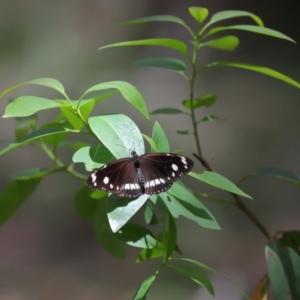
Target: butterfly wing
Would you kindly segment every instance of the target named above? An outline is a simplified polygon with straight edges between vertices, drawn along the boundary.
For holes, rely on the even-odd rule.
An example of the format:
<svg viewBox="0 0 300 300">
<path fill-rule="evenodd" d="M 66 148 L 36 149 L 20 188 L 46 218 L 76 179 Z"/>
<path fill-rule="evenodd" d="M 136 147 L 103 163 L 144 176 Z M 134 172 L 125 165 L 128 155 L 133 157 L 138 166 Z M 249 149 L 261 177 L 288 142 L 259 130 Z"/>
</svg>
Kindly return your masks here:
<svg viewBox="0 0 300 300">
<path fill-rule="evenodd" d="M 165 191 L 169 189 L 175 181 L 177 181 L 183 175 L 189 172 L 192 168 L 194 164 L 192 160 L 184 156 L 170 153 L 149 153 L 151 154 L 146 154 L 139 157 L 140 161 L 140 165 L 144 178 L 145 194 L 157 194 Z"/>
<path fill-rule="evenodd" d="M 133 158 L 124 158 L 109 163 L 103 166 L 92 173 L 87 179 L 86 183 L 90 188 L 95 189 L 101 189 L 106 191 L 110 193 L 114 193 L 121 197 L 129 197 L 131 198 L 141 196 L 142 192 L 139 185 L 136 173 L 136 169 L 134 165 Z"/>
</svg>

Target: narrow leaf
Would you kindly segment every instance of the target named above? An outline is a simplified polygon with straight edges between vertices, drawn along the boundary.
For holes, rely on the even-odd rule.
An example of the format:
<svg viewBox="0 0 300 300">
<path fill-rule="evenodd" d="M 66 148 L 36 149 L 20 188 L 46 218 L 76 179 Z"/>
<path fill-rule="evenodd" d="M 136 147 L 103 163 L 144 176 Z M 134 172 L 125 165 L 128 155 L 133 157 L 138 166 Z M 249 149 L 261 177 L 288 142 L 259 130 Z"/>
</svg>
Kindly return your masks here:
<svg viewBox="0 0 300 300">
<path fill-rule="evenodd" d="M 154 210 L 151 205 L 147 202 L 145 205 L 144 213 L 144 217 L 145 221 L 148 225 L 153 225 L 158 224 L 158 220 L 155 214 Z"/>
<path fill-rule="evenodd" d="M 140 18 L 119 23 L 119 25 L 134 25 L 152 22 L 170 22 L 177 23 L 181 25 L 185 25 L 184 21 L 178 17 L 170 15 L 154 15 L 156 16 L 151 16 Z"/>
<path fill-rule="evenodd" d="M 205 37 L 205 38 L 213 34 L 226 30 L 241 30 L 255 33 L 269 36 L 286 40 L 295 43 L 295 41 L 289 37 L 275 30 L 269 28 L 256 26 L 254 25 L 234 25 L 232 26 L 216 27 L 210 30 Z"/>
<path fill-rule="evenodd" d="M 214 296 L 214 289 L 210 281 L 207 277 L 207 276 L 203 274 L 203 273 L 196 269 L 188 266 L 171 265 L 167 265 L 170 267 L 174 269 L 181 274 L 190 278 L 198 284 L 206 288 L 206 289 L 210 294 Z"/>
<path fill-rule="evenodd" d="M 64 133 L 73 132 L 79 132 L 68 128 L 60 127 L 54 127 L 52 128 L 47 128 L 35 131 L 27 135 L 23 138 L 15 142 L 10 144 L 6 147 L 1 150 L 0 151 L 0 156 L 10 151 L 34 141 L 48 136 Z"/>
<path fill-rule="evenodd" d="M 13 179 L 24 180 L 32 180 L 30 179 L 45 177 L 43 176 L 56 172 L 66 171 L 66 167 L 57 167 L 55 168 L 32 168 L 19 171 L 13 174 L 12 177 Z"/>
<path fill-rule="evenodd" d="M 291 231 L 281 232 L 277 235 L 279 235 L 278 240 L 278 242 L 281 246 L 288 247 L 294 250 L 300 257 L 300 231 L 298 230 L 295 230 Z"/>
<path fill-rule="evenodd" d="M 200 48 L 205 46 L 221 50 L 232 51 L 233 51 L 237 48 L 239 44 L 239 39 L 235 36 L 230 35 L 226 36 L 214 39 L 209 41 L 210 42 L 201 43 L 199 47 Z"/>
<path fill-rule="evenodd" d="M 107 82 L 99 84 L 96 85 L 90 88 L 85 92 L 83 96 L 87 94 L 88 93 L 95 91 L 109 89 L 117 89 L 128 102 L 132 105 L 139 111 L 149 120 L 149 115 L 147 107 L 145 102 L 142 96 L 138 90 L 132 85 L 126 82 L 122 81 L 110 81 L 112 82 Z"/>
<path fill-rule="evenodd" d="M 168 213 L 169 225 L 168 227 L 167 238 L 165 241 L 165 259 L 168 259 L 173 253 L 176 247 L 177 241 L 177 230 L 176 223 L 173 217 L 170 213 Z M 163 236 L 165 233 L 167 232 L 163 232 Z"/>
<path fill-rule="evenodd" d="M 55 90 L 65 96 L 65 91 L 63 86 L 58 80 L 51 78 L 41 78 L 39 79 L 38 79 L 23 83 L 19 84 L 18 84 L 7 89 L 0 95 L 0 99 L 1 98 L 8 93 L 13 90 L 19 87 L 30 84 L 35 84 L 45 86 Z"/>
<path fill-rule="evenodd" d="M 205 171 L 204 173 L 200 174 L 199 174 L 192 172 L 187 173 L 192 177 L 208 184 L 235 194 L 236 194 L 252 199 L 252 198 L 241 190 L 234 184 L 226 178 L 221 175 L 214 172 Z"/>
<path fill-rule="evenodd" d="M 157 109 L 151 112 L 151 115 L 166 114 L 181 114 L 184 112 L 178 109 L 172 108 L 160 108 L 162 109 Z"/>
<path fill-rule="evenodd" d="M 170 212 L 175 219 L 181 216 L 185 217 L 195 222 L 201 226 L 206 228 L 215 229 L 220 229 L 219 225 L 213 216 L 209 211 L 193 194 L 190 190 L 185 187 L 182 183 L 175 182 L 170 189 L 166 193 L 162 193 L 157 196 L 150 196 L 150 200 L 165 212 Z"/>
<path fill-rule="evenodd" d="M 0 197 L 0 226 L 2 226 L 15 212 L 24 202 L 36 188 L 40 182 L 40 178 L 34 178 L 29 180 L 14 180 L 1 192 Z"/>
<path fill-rule="evenodd" d="M 177 133 L 182 135 L 186 135 L 190 133 L 190 131 L 188 130 L 178 130 L 180 129 L 176 130 Z"/>
<path fill-rule="evenodd" d="M 130 41 L 123 42 L 112 44 L 99 48 L 99 50 L 101 50 L 107 48 L 115 47 L 130 46 L 158 46 L 167 47 L 175 50 L 184 54 L 186 53 L 187 49 L 187 47 L 185 43 L 179 40 L 166 38 L 158 38 L 154 39 L 146 39 L 142 40 Z"/>
<path fill-rule="evenodd" d="M 21 96 L 16 99 L 7 105 L 3 118 L 14 117 L 23 117 L 32 115 L 42 110 L 57 108 L 61 106 L 62 105 L 54 100 L 51 100 L 44 98 L 32 96 Z"/>
<path fill-rule="evenodd" d="M 217 98 L 214 94 L 206 94 L 200 97 L 192 100 L 184 100 L 182 103 L 183 106 L 188 109 L 200 107 L 209 107 L 213 105 L 216 102 Z"/>
<path fill-rule="evenodd" d="M 300 177 L 296 174 L 286 170 L 280 168 L 274 167 L 263 167 L 256 170 L 251 174 L 255 175 L 259 175 L 275 177 L 275 178 L 284 180 L 297 186 L 300 186 Z"/>
<path fill-rule="evenodd" d="M 211 18 L 209 22 L 210 23 L 207 23 L 205 27 L 207 27 L 217 22 L 233 18 L 240 17 L 250 17 L 258 26 L 263 27 L 264 25 L 261 19 L 256 15 L 246 11 L 232 10 L 225 10 L 227 11 L 222 11 L 214 14 Z"/>
<path fill-rule="evenodd" d="M 154 152 L 159 152 L 158 148 L 153 139 L 148 136 L 144 134 L 142 134 L 143 138 L 148 142 L 151 147 L 151 150 Z"/>
<path fill-rule="evenodd" d="M 143 141 L 142 136 L 136 124 L 128 117 L 122 114 L 116 114 L 114 115 L 106 115 L 94 117 L 89 118 L 88 122 L 92 130 L 98 138 L 106 147 L 116 158 L 129 157 L 129 150 L 134 150 L 140 155 L 144 153 L 144 145 Z"/>
<path fill-rule="evenodd" d="M 202 119 L 198 121 L 198 123 L 201 122 L 218 121 L 224 121 L 227 119 L 216 117 L 218 116 L 212 115 L 208 115 L 202 118 Z"/>
<path fill-rule="evenodd" d="M 150 288 L 152 284 L 155 279 L 155 275 L 148 277 L 141 285 L 135 295 L 133 299 L 134 300 L 145 300 L 149 291 Z"/>
<path fill-rule="evenodd" d="M 185 62 L 179 59 L 176 59 L 168 57 L 151 57 L 153 58 L 148 58 L 140 60 L 134 62 L 134 65 L 141 66 L 157 67 L 166 69 L 181 73 L 182 73 L 186 70 L 186 66 Z"/>
<path fill-rule="evenodd" d="M 158 149 L 158 152 L 169 152 L 170 150 L 169 143 L 166 135 L 164 131 L 158 122 L 156 121 L 153 127 L 152 138 L 156 145 Z M 150 149 L 153 151 L 156 149 Z"/>
<path fill-rule="evenodd" d="M 229 282 L 239 291 L 249 300 L 251 299 L 235 284 L 229 279 L 217 271 L 210 267 L 202 263 L 192 259 L 186 258 L 178 258 L 178 260 L 180 260 L 194 264 L 194 265 L 204 269 L 228 281 Z"/>
<path fill-rule="evenodd" d="M 206 68 L 210 67 L 225 66 L 240 68 L 249 70 L 264 74 L 265 75 L 276 78 L 277 79 L 289 84 L 295 87 L 300 88 L 300 83 L 285 75 L 279 72 L 272 69 L 266 67 L 248 64 L 245 63 L 220 61 L 218 62 L 214 62 L 205 66 Z"/>
</svg>

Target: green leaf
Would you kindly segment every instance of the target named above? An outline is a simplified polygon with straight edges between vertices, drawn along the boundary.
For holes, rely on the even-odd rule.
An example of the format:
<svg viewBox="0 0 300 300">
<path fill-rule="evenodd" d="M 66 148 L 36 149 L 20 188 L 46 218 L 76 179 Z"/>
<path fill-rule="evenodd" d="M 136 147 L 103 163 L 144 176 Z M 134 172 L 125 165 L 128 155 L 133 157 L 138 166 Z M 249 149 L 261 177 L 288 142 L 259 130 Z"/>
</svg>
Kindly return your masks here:
<svg viewBox="0 0 300 300">
<path fill-rule="evenodd" d="M 275 177 L 275 178 L 284 180 L 297 186 L 300 186 L 300 177 L 296 174 L 286 170 L 280 168 L 274 167 L 263 167 L 254 171 L 251 175 L 259 175 Z"/>
<path fill-rule="evenodd" d="M 237 48 L 239 44 L 239 39 L 235 36 L 229 35 L 227 36 L 226 36 L 214 39 L 204 43 L 201 43 L 198 48 L 205 47 L 205 46 L 217 49 L 229 51 L 233 51 Z"/>
<path fill-rule="evenodd" d="M 144 216 L 145 222 L 149 225 L 153 225 L 158 224 L 158 220 L 155 214 L 153 207 L 147 202 L 144 207 L 145 207 L 144 212 Z"/>
<path fill-rule="evenodd" d="M 293 249 L 286 247 L 281 246 L 279 243 L 275 242 L 269 241 L 266 247 L 265 252 L 272 288 L 276 299 L 300 299 L 300 257 Z"/>
<path fill-rule="evenodd" d="M 165 253 L 164 249 L 162 247 L 160 248 L 156 247 L 152 249 L 144 249 L 140 252 L 139 256 L 136 261 L 136 263 L 138 263 L 153 259 L 160 258 L 158 257 L 163 257 Z"/>
<path fill-rule="evenodd" d="M 165 133 L 159 123 L 156 121 L 154 125 L 152 134 L 152 138 L 155 143 L 157 147 L 158 152 L 169 152 L 170 150 L 170 149 L 167 137 Z M 153 151 L 156 149 L 151 149 L 153 153 Z"/>
<path fill-rule="evenodd" d="M 175 50 L 184 54 L 187 52 L 187 47 L 185 43 L 181 41 L 176 39 L 162 38 L 157 38 L 153 39 L 148 39 L 132 41 L 121 42 L 101 47 L 98 49 L 101 50 L 107 48 L 115 47 L 130 46 L 158 46 L 167 47 Z"/>
<path fill-rule="evenodd" d="M 91 171 L 94 169 L 98 168 L 105 164 L 113 159 L 113 155 L 111 153 L 103 144 L 96 146 L 89 147 L 91 146 L 81 148 L 77 151 L 74 154 L 72 160 L 75 163 L 84 163 L 86 168 L 86 170 Z"/>
<path fill-rule="evenodd" d="M 90 119 L 88 121 L 92 131 L 96 134 L 97 137 L 116 158 L 128 157 L 129 153 L 129 150 L 134 150 L 140 155 L 144 153 L 144 145 L 142 136 L 136 124 L 128 117 L 122 114 L 117 114 L 113 115 L 107 115 L 88 118 Z"/>
<path fill-rule="evenodd" d="M 182 135 L 186 135 L 192 132 L 189 131 L 191 130 L 176 130 L 177 133 Z"/>
<path fill-rule="evenodd" d="M 175 221 L 173 217 L 169 212 L 168 214 L 169 224 L 168 228 L 168 232 L 163 232 L 163 236 L 166 236 L 166 238 L 164 242 L 165 248 L 165 259 L 168 259 L 173 253 L 176 247 L 177 239 L 177 229 Z"/>
<path fill-rule="evenodd" d="M 288 247 L 294 250 L 299 256 L 300 254 L 300 231 L 298 230 L 294 230 L 292 231 L 280 232 L 278 235 L 278 242 L 281 246 L 286 247 Z"/>
<path fill-rule="evenodd" d="M 201 122 L 216 121 L 224 121 L 227 119 L 216 117 L 218 116 L 212 115 L 208 115 L 202 118 L 202 119 L 197 122 L 197 123 Z"/>
<path fill-rule="evenodd" d="M 252 198 L 241 190 L 234 184 L 226 178 L 221 175 L 214 172 L 205 171 L 204 173 L 200 174 L 199 174 L 192 172 L 187 173 L 192 177 L 208 184 L 218 188 L 221 189 L 228 191 L 228 192 L 236 194 L 252 199 Z"/>
<path fill-rule="evenodd" d="M 65 171 L 66 169 L 66 167 L 57 167 L 55 168 L 33 168 L 27 169 L 14 173 L 12 176 L 13 179 L 24 180 L 31 180 L 31 179 L 44 177 L 46 175 L 56 172 Z"/>
<path fill-rule="evenodd" d="M 241 30 L 255 33 L 269 36 L 286 40 L 290 41 L 295 43 L 295 41 L 289 37 L 275 30 L 264 27 L 260 27 L 255 25 L 234 25 L 232 26 L 216 27 L 212 29 L 206 34 L 204 38 L 206 38 L 211 35 L 225 30 Z"/>
<path fill-rule="evenodd" d="M 123 242 L 131 246 L 140 248 L 151 249 L 155 247 L 156 245 L 156 240 L 151 232 L 146 228 L 137 224 L 127 223 L 117 232 L 116 236 Z"/>
<path fill-rule="evenodd" d="M 24 202 L 36 188 L 40 182 L 40 178 L 33 178 L 28 180 L 14 180 L 1 192 L 0 197 L 0 226 L 2 226 L 15 212 Z"/>
<path fill-rule="evenodd" d="M 148 200 L 149 195 L 143 194 L 138 198 L 133 200 L 125 198 L 121 198 L 114 194 L 110 194 L 108 198 L 108 203 L 107 207 L 109 224 L 113 232 L 116 232 L 129 221 L 132 217 L 144 204 Z"/>
<path fill-rule="evenodd" d="M 148 136 L 144 134 L 142 134 L 143 137 L 149 144 L 150 145 L 153 152 L 159 152 L 158 149 L 157 145 L 156 144 L 153 140 L 153 139 Z"/>
<path fill-rule="evenodd" d="M 182 114 L 183 112 L 181 110 L 173 108 L 160 108 L 162 109 L 157 109 L 152 112 L 151 111 L 151 115 L 164 114 Z"/>
<path fill-rule="evenodd" d="M 174 71 L 179 73 L 183 73 L 186 69 L 186 65 L 185 62 L 179 59 L 176 59 L 168 57 L 151 57 L 153 58 L 148 58 L 140 60 L 134 62 L 134 65 L 141 66 L 157 67 L 166 69 Z"/>
<path fill-rule="evenodd" d="M 94 220 L 99 202 L 93 198 L 91 198 L 91 195 L 93 191 L 86 186 L 84 186 L 78 190 L 75 196 L 74 201 L 74 206 L 76 211 L 81 218 L 88 220 Z M 105 197 L 105 194 L 102 195 Z"/>
<path fill-rule="evenodd" d="M 184 21 L 178 17 L 170 15 L 154 15 L 156 16 L 151 16 L 140 18 L 119 23 L 119 25 L 134 25 L 152 22 L 162 22 L 160 21 L 166 22 L 170 22 L 177 23 L 181 25 L 185 25 Z"/>
<path fill-rule="evenodd" d="M 147 107 L 145 102 L 142 96 L 138 90 L 132 85 L 126 82 L 122 81 L 110 81 L 112 82 L 107 82 L 99 84 L 96 85 L 90 88 L 84 93 L 82 97 L 88 93 L 95 91 L 107 89 L 117 89 L 128 102 L 132 105 L 145 116 L 145 118 L 149 120 L 149 115 Z"/>
<path fill-rule="evenodd" d="M 150 196 L 150 200 L 165 212 L 170 212 L 175 219 L 181 216 L 185 217 L 195 222 L 201 226 L 206 228 L 215 229 L 220 229 L 219 225 L 215 219 L 206 207 L 194 196 L 192 192 L 187 189 L 182 183 L 175 182 L 170 189 L 166 193 L 162 193 L 157 196 L 153 195 Z"/>
<path fill-rule="evenodd" d="M 240 68 L 249 70 L 264 74 L 265 75 L 275 78 L 291 85 L 295 87 L 300 88 L 300 83 L 285 75 L 272 69 L 266 67 L 248 64 L 245 63 L 220 61 L 218 62 L 214 62 L 205 66 L 206 68 L 210 67 L 225 66 Z"/>
<path fill-rule="evenodd" d="M 188 9 L 191 16 L 200 24 L 206 19 L 209 13 L 208 9 L 201 7 L 189 7 Z"/>
<path fill-rule="evenodd" d="M 53 100 L 51 100 L 44 98 L 32 96 L 21 96 L 16 99 L 7 105 L 3 118 L 14 117 L 23 117 L 32 115 L 39 111 L 53 108 L 57 108 L 61 106 L 61 104 Z"/>
<path fill-rule="evenodd" d="M 63 106 L 59 108 L 66 119 L 71 125 L 73 129 L 78 130 L 79 130 L 85 125 L 83 121 L 80 118 L 74 111 L 75 110 L 68 108 L 70 107 L 63 107 Z"/>
<path fill-rule="evenodd" d="M 137 291 L 133 299 L 134 300 L 145 300 L 149 291 L 150 288 L 152 284 L 156 277 L 154 275 L 149 277 L 141 284 L 141 285 Z"/>
<path fill-rule="evenodd" d="M 6 147 L 1 150 L 0 151 L 0 156 L 10 151 L 25 145 L 34 141 L 48 136 L 71 132 L 78 132 L 78 131 L 67 128 L 61 127 L 54 127 L 50 128 L 47 128 L 39 130 L 32 132 L 23 138 L 15 142 L 10 144 Z"/>
<path fill-rule="evenodd" d="M 186 108 L 191 109 L 193 106 L 193 108 L 202 107 L 209 107 L 211 106 L 216 102 L 217 98 L 214 94 L 206 94 L 198 98 L 191 100 L 184 100 L 182 103 L 182 105 Z"/>
<path fill-rule="evenodd" d="M 1 98 L 8 93 L 13 90 L 19 87 L 30 84 L 35 84 L 45 86 L 55 90 L 65 96 L 65 91 L 63 86 L 58 80 L 51 78 L 42 78 L 38 79 L 23 83 L 15 85 L 5 90 L 0 96 L 0 98 Z"/>
<path fill-rule="evenodd" d="M 37 120 L 36 115 L 33 115 L 31 116 L 19 118 L 15 118 L 16 122 L 15 129 L 15 135 L 17 140 L 22 138 L 27 135 L 30 130 L 34 130 L 36 126 Z"/>
<path fill-rule="evenodd" d="M 206 289 L 210 294 L 214 296 L 214 290 L 212 285 L 210 281 L 207 277 L 207 276 L 203 274 L 203 273 L 196 269 L 188 266 L 171 265 L 167 265 L 170 267 L 174 269 L 181 274 L 190 278 L 198 284 L 206 288 Z"/>
<path fill-rule="evenodd" d="M 125 259 L 125 244 L 117 238 L 115 233 L 113 233 L 109 225 L 106 210 L 107 203 L 107 199 L 102 199 L 104 200 L 98 201 L 98 207 L 95 215 L 94 222 L 94 227 L 97 239 L 103 248 L 109 253 L 116 258 L 121 259 Z"/>
<path fill-rule="evenodd" d="M 185 261 L 193 264 L 210 272 L 211 272 L 216 275 L 228 281 L 229 282 L 239 291 L 249 300 L 251 300 L 240 288 L 229 279 L 217 271 L 210 267 L 202 263 L 192 259 L 186 258 L 176 258 L 179 260 Z"/>
<path fill-rule="evenodd" d="M 211 25 L 214 23 L 232 18 L 241 17 L 249 17 L 253 19 L 259 26 L 263 27 L 264 25 L 261 19 L 256 15 L 252 13 L 246 11 L 232 10 L 226 10 L 214 14 L 211 18 L 209 23 L 206 25 Z"/>
</svg>

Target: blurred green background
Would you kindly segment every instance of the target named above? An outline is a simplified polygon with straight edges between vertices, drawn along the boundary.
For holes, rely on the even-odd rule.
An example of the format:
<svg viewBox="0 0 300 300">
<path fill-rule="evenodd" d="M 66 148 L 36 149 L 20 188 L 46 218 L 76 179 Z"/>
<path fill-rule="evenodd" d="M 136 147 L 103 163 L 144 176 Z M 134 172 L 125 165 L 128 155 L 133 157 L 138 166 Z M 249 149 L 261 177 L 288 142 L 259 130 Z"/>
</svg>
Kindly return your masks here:
<svg viewBox="0 0 300 300">
<path fill-rule="evenodd" d="M 207 7 L 211 14 L 221 10 L 233 9 L 250 11 L 263 19 L 265 26 L 282 32 L 296 41 L 300 42 L 300 2 L 294 0 L 282 1 L 221 1 L 99 0 L 37 1 L 0 0 L 0 91 L 19 83 L 42 77 L 54 77 L 62 82 L 71 98 L 76 99 L 90 86 L 110 80 L 125 80 L 136 86 L 144 97 L 150 110 L 172 106 L 180 108 L 180 102 L 188 96 L 188 85 L 182 77 L 162 69 L 133 67 L 132 63 L 137 59 L 153 56 L 178 56 L 171 50 L 149 47 L 132 47 L 96 50 L 101 46 L 120 41 L 157 37 L 173 37 L 189 42 L 189 38 L 181 27 L 170 23 L 156 23 L 139 26 L 115 27 L 118 22 L 155 14 L 173 14 L 185 19 L 191 26 L 196 25 L 186 12 L 189 6 Z M 117 261 L 103 251 L 94 236 L 92 224 L 82 220 L 76 215 L 72 203 L 73 195 L 83 183 L 63 174 L 53 174 L 46 178 L 26 203 L 0 230 L 0 300 L 63 300 L 130 299 L 141 282 L 157 269 L 158 261 L 134 265 L 138 250 L 129 248 L 126 261 Z M 213 122 L 202 125 L 200 129 L 203 152 L 215 170 L 234 182 L 260 166 L 278 166 L 300 174 L 300 90 L 279 81 L 255 73 L 234 69 L 216 68 L 204 72 L 198 77 L 197 88 L 198 94 L 213 93 L 219 97 L 216 105 L 200 113 L 204 116 L 209 113 L 225 118 L 227 122 Z M 251 293 L 256 283 L 266 272 L 264 253 L 265 238 L 244 215 L 235 208 L 206 201 L 207 205 L 220 223 L 222 231 L 206 230 L 182 218 L 178 222 L 179 245 L 185 256 L 193 258 L 211 266 L 230 278 L 246 292 Z M 242 185 L 242 189 L 253 197 L 254 201 L 244 200 L 270 232 L 299 229 L 300 192 L 295 186 L 270 178 L 251 178 Z M 242 40 L 239 48 L 233 53 L 206 50 L 202 52 L 202 63 L 218 60 L 240 61 L 267 66 L 300 81 L 300 45 L 269 37 L 240 32 L 233 32 Z M 154 116 L 150 124 L 120 98 L 97 105 L 94 115 L 118 111 L 129 115 L 145 133 L 150 134 L 154 120 L 158 120 L 169 136 L 172 152 L 185 147 L 187 156 L 193 157 L 194 143 L 191 137 L 176 135 L 175 129 L 185 129 L 190 126 L 188 118 L 173 116 Z M 149 299 L 212 299 L 205 291 L 192 282 L 168 270 L 163 270 L 150 292 Z M 49 160 L 31 147 L 25 147 L 1 157 L 0 191 L 8 184 L 12 173 L 25 168 L 52 165 Z M 29 86 L 17 90 L 1 99 L 0 106 L 2 116 L 9 99 L 21 95 L 37 95 L 55 98 L 57 94 L 45 88 Z M 241 295 L 227 282 L 211 276 L 215 287 L 217 300 L 242 299 Z M 14 138 L 14 119 L 0 119 L 1 140 Z M 229 199 L 228 195 L 209 186 L 197 184 L 196 190 Z M 42 112 L 38 115 L 40 124 L 54 117 L 54 112 Z M 66 162 L 71 161 L 72 153 L 64 150 L 60 153 Z M 233 23 L 251 23 L 251 19 L 236 19 Z M 203 172 L 202 167 L 196 163 L 194 171 Z"/>
</svg>

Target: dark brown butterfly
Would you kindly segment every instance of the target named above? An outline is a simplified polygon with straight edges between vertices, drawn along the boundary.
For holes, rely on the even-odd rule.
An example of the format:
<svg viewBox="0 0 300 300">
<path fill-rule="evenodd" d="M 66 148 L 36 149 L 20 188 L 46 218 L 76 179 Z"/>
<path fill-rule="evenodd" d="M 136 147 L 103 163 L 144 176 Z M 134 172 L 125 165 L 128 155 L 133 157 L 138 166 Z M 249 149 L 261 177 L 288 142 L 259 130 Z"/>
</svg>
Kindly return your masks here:
<svg viewBox="0 0 300 300">
<path fill-rule="evenodd" d="M 131 157 L 116 160 L 105 165 L 93 172 L 87 179 L 86 184 L 93 189 L 101 189 L 110 193 L 114 193 L 121 197 L 128 197 L 133 198 L 138 197 L 143 194 L 158 194 L 167 190 L 171 187 L 173 183 L 179 179 L 183 175 L 189 172 L 192 168 L 194 164 L 192 160 L 187 157 L 170 153 L 150 153 L 139 156 L 135 151 L 131 151 Z"/>
</svg>

